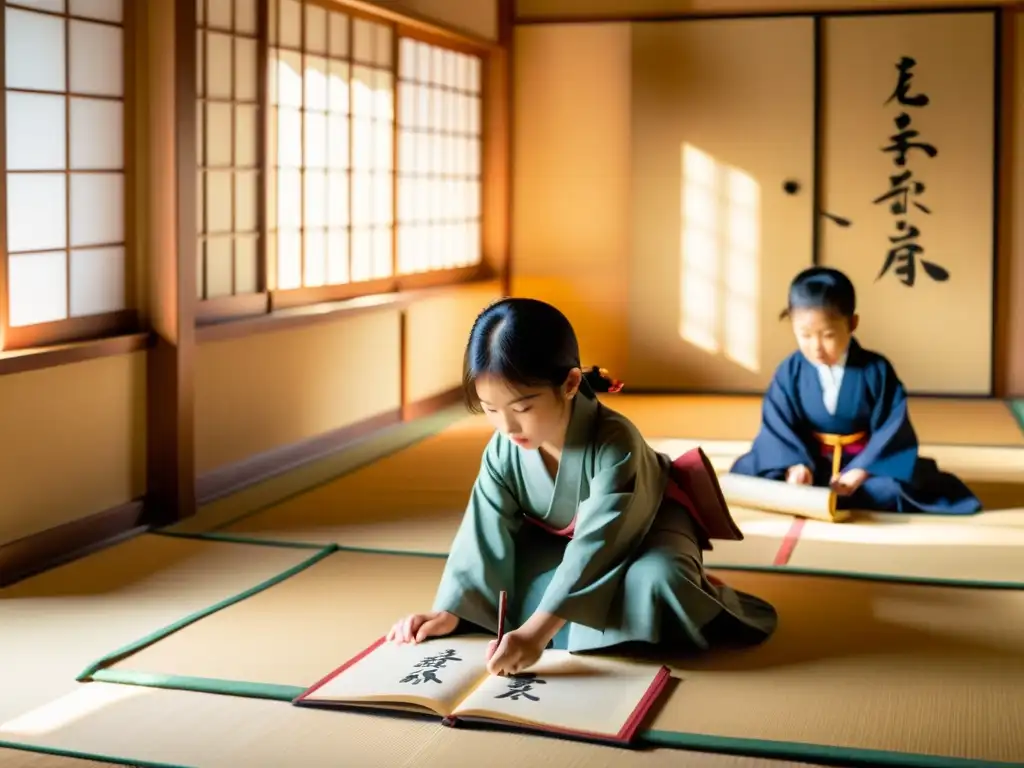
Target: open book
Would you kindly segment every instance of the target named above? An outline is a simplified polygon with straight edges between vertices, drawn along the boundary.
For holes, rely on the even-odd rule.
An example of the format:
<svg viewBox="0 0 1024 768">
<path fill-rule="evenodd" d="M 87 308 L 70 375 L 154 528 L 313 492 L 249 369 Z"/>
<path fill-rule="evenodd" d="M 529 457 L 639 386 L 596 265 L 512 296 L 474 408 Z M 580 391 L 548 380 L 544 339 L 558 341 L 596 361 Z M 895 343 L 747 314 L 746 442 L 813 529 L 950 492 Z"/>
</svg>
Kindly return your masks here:
<svg viewBox="0 0 1024 768">
<path fill-rule="evenodd" d="M 513 676 L 493 676 L 486 671 L 485 653 L 490 637 L 475 635 L 431 639 L 416 645 L 401 645 L 380 640 L 296 698 L 294 704 L 324 707 L 365 707 L 437 714 L 448 725 L 475 721 L 500 726 L 550 732 L 588 740 L 628 744 L 671 677 L 666 667 L 547 650 L 530 671 Z"/>
</svg>

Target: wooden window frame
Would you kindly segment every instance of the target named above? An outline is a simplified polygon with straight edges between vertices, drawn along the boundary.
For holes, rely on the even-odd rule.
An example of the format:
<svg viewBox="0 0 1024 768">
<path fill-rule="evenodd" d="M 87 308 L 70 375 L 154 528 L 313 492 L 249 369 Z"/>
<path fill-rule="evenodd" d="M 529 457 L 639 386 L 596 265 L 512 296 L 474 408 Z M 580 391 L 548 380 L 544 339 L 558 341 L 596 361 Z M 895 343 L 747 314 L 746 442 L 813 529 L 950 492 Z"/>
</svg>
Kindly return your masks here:
<svg viewBox="0 0 1024 768">
<path fill-rule="evenodd" d="M 10 7 L 64 19 L 66 37 L 71 19 L 118 26 L 122 34 L 122 115 L 123 135 L 122 158 L 124 222 L 124 292 L 126 309 L 98 314 L 14 327 L 9 325 L 9 296 L 8 269 L 10 256 L 7 245 L 7 129 L 6 96 L 0 100 L 0 181 L 0 352 L 25 350 L 137 333 L 140 329 L 138 309 L 135 305 L 137 248 L 136 197 L 133 193 L 136 183 L 136 162 L 134 141 L 136 104 L 136 62 L 139 28 L 133 2 L 123 2 L 121 23 L 105 22 L 71 15 L 69 10 L 57 13 L 11 5 L 5 0 L 0 7 L 0 51 L 3 47 L 6 31 L 6 11 Z M 70 99 L 72 95 L 70 79 L 70 55 L 65 38 L 64 64 L 65 76 L 65 98 Z M 4 57 L 0 55 L 0 81 L 6 94 L 6 70 Z M 66 112 L 65 123 L 65 138 L 69 152 L 71 126 Z M 70 244 L 68 246 L 67 280 L 70 303 Z M 68 167 L 63 170 L 69 181 L 73 170 Z M 70 234 L 70 219 L 66 225 Z M 90 94 L 73 94 L 86 97 Z"/>
<path fill-rule="evenodd" d="M 301 6 L 309 4 L 390 27 L 392 35 L 392 60 L 389 68 L 393 76 L 392 203 L 393 212 L 391 228 L 392 275 L 386 278 L 331 285 L 280 290 L 275 287 L 276 277 L 266 245 L 269 241 L 266 212 L 269 198 L 270 168 L 269 128 L 272 117 L 268 71 L 270 50 L 270 3 L 277 0 L 258 0 L 258 45 L 260 134 L 258 144 L 260 177 L 258 271 L 260 292 L 197 301 L 196 321 L 198 326 L 250 319 L 304 307 L 310 310 L 355 299 L 392 296 L 397 300 L 404 293 L 496 279 L 499 275 L 487 253 L 486 245 L 489 214 L 486 203 L 488 183 L 487 165 L 484 160 L 492 139 L 489 100 L 505 96 L 492 90 L 488 72 L 494 58 L 502 51 L 497 43 L 445 28 L 434 23 L 353 0 L 299 0 Z M 398 274 L 397 217 L 399 102 L 399 68 L 398 53 L 402 37 L 478 57 L 481 63 L 480 91 L 481 107 L 481 261 L 476 265 L 402 275 Z M 182 55 L 196 57 L 194 38 L 180 41 Z"/>
<path fill-rule="evenodd" d="M 208 82 L 204 82 L 202 93 L 196 92 L 196 103 L 205 105 L 202 117 L 197 116 L 196 133 L 201 129 L 204 143 L 201 162 L 197 162 L 196 175 L 203 174 L 203 209 L 197 222 L 196 253 L 197 282 L 202 281 L 204 294 L 208 289 L 207 271 L 208 255 L 199 245 L 222 238 L 230 238 L 232 242 L 232 291 L 237 283 L 236 270 L 237 266 L 236 245 L 239 237 L 255 237 L 255 266 L 257 291 L 220 296 L 208 299 L 197 297 L 197 310 L 199 316 L 212 311 L 213 315 L 236 312 L 247 313 L 265 308 L 267 299 L 265 291 L 266 241 L 265 202 L 267 198 L 266 136 L 267 116 L 267 66 L 266 11 L 271 0 L 254 0 L 256 15 L 256 35 L 238 32 L 235 26 L 236 3 L 232 0 L 232 29 L 212 27 L 209 20 L 210 0 L 193 0 L 204 8 L 201 21 L 197 10 L 196 37 L 202 32 L 204 45 L 201 76 L 206 80 L 209 64 L 209 34 L 226 35 L 232 39 L 231 65 L 233 69 L 231 95 L 228 99 L 210 97 Z M 208 197 L 207 179 L 211 171 L 230 171 L 232 175 L 231 232 L 206 232 Z M 211 103 L 231 104 L 232 160 L 230 166 L 210 166 L 207 143 L 207 121 Z M 235 109 L 241 105 L 256 108 L 255 166 L 240 166 L 237 161 L 238 136 L 235 132 Z M 255 41 L 255 76 L 256 102 L 239 100 L 237 89 L 237 59 L 235 53 L 238 38 Z M 237 190 L 235 176 L 239 173 L 254 173 L 256 204 L 254 232 L 236 232 Z M 196 151 L 199 158 L 198 138 Z"/>
</svg>

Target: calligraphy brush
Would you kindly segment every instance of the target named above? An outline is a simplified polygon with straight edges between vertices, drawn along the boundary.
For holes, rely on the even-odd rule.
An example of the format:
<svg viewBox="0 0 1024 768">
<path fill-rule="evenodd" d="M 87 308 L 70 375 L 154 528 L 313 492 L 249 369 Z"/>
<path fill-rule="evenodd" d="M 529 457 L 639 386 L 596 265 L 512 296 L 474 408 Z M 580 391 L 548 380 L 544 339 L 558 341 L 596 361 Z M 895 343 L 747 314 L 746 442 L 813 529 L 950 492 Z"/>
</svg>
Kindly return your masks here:
<svg viewBox="0 0 1024 768">
<path fill-rule="evenodd" d="M 495 653 L 504 636 L 507 605 L 507 592 L 503 590 L 499 592 L 498 609 L 497 639 L 495 646 Z"/>
<path fill-rule="evenodd" d="M 499 646 L 503 638 L 504 633 L 507 605 L 507 592 L 503 590 L 499 592 L 498 611 L 497 642 Z"/>
</svg>

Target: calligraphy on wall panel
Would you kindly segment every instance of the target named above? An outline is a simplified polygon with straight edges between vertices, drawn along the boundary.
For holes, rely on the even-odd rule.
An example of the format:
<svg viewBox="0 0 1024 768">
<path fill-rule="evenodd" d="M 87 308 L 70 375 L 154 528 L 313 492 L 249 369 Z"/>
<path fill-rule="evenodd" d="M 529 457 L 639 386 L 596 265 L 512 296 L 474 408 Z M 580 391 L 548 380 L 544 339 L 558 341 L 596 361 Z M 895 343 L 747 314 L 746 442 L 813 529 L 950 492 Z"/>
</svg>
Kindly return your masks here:
<svg viewBox="0 0 1024 768">
<path fill-rule="evenodd" d="M 766 388 L 778 363 L 794 349 L 791 327 L 778 319 L 793 275 L 812 264 L 814 133 L 814 22 L 806 18 L 725 19 L 633 24 L 631 77 L 631 239 L 628 313 L 629 337 L 627 379 L 632 388 L 748 392 Z"/>
<path fill-rule="evenodd" d="M 821 263 L 844 270 L 856 284 L 861 322 L 858 337 L 864 345 L 888 355 L 908 389 L 922 393 L 989 394 L 992 368 L 994 236 L 995 16 L 990 12 L 835 17 L 824 20 L 821 41 L 824 57 L 820 180 L 824 208 L 851 221 L 842 228 L 827 219 L 820 220 Z"/>
</svg>

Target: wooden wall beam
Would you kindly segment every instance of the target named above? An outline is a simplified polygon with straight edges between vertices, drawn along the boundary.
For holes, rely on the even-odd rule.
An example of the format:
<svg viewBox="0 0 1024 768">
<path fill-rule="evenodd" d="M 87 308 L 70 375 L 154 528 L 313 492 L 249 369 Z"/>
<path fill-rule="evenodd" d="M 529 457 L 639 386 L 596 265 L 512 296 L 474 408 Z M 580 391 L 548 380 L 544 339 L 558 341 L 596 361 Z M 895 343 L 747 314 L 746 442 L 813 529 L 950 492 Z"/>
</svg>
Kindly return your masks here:
<svg viewBox="0 0 1024 768">
<path fill-rule="evenodd" d="M 514 28 L 514 0 L 498 0 L 498 44 L 490 53 L 485 62 L 484 79 L 483 128 L 485 132 L 482 173 L 483 232 L 482 236 L 483 260 L 502 281 L 502 293 L 507 296 L 510 290 L 512 212 L 512 147 L 513 135 L 512 110 L 513 92 L 512 47 Z"/>
<path fill-rule="evenodd" d="M 1001 114 L 999 160 L 1000 164 L 998 249 L 996 284 L 995 361 L 995 395 L 1006 397 L 1024 397 L 1024 221 L 1024 175 L 1021 150 L 1017 145 L 1024 122 L 1024 101 L 1016 91 L 1023 84 L 1020 69 L 1024 64 L 1024 59 L 1019 32 L 1023 12 L 1019 7 L 1001 11 Z"/>
<path fill-rule="evenodd" d="M 147 361 L 147 523 L 164 525 L 194 514 L 197 509 L 194 444 L 194 382 L 196 286 L 196 95 L 196 4 L 192 2 L 139 3 L 145 9 L 147 37 L 146 95 L 148 100 L 146 139 L 148 144 L 141 160 L 146 166 L 147 255 L 146 308 L 155 339 Z"/>
</svg>

